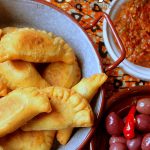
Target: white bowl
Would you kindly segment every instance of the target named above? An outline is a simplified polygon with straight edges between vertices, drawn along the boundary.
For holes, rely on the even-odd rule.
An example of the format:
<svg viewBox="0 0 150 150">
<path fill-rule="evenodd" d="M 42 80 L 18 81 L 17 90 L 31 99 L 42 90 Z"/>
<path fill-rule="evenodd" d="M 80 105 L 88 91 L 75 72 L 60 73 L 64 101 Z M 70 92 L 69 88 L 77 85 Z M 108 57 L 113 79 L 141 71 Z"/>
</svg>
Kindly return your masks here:
<svg viewBox="0 0 150 150">
<path fill-rule="evenodd" d="M 135 64 L 131 62 L 126 59 L 124 59 L 124 60 L 119 66 L 123 68 L 125 72 L 129 74 L 142 80 L 149 81 L 150 81 L 150 68 L 143 67 Z M 105 45 L 110 55 L 115 62 L 119 57 L 120 55 L 119 50 L 115 43 L 110 29 L 106 20 L 104 20 L 103 27 L 103 36 Z M 114 0 L 110 3 L 110 7 L 109 7 L 106 12 L 110 17 L 113 21 L 115 17 L 122 4 L 124 3 L 128 0 Z"/>
</svg>

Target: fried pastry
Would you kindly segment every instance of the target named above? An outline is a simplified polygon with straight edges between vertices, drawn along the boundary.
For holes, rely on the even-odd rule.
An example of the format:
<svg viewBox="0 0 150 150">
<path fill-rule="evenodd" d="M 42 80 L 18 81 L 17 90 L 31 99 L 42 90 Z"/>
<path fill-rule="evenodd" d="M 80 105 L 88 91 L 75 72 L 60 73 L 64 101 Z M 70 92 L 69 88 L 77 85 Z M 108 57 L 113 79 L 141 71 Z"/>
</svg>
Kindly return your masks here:
<svg viewBox="0 0 150 150">
<path fill-rule="evenodd" d="M 1 63 L 0 66 L 0 75 L 4 76 L 3 77 L 7 83 L 7 84 L 11 89 L 15 89 L 21 87 L 31 87 L 29 86 L 41 87 L 41 88 L 49 86 L 49 84 L 43 79 L 42 78 L 31 63 L 20 61 L 6 61 L 8 62 Z M 36 146 L 35 139 L 36 141 L 37 139 L 33 137 L 33 141 L 31 140 L 30 142 L 30 137 L 28 136 L 34 135 L 38 137 L 41 137 L 43 141 L 47 140 L 46 139 L 46 136 L 44 136 L 45 134 L 49 135 L 54 134 L 54 131 L 39 131 L 39 133 L 35 131 L 35 134 L 33 131 L 32 133 L 28 132 L 23 132 L 17 136 L 18 134 L 10 139 L 10 140 L 7 144 L 9 145 L 4 146 L 5 149 L 9 149 L 11 146 L 11 149 L 15 149 L 22 147 L 22 149 L 25 149 L 25 146 L 26 144 L 28 147 L 27 146 L 28 150 L 31 144 L 35 142 L 34 147 L 38 146 L 38 142 Z M 18 141 L 13 139 L 17 137 L 18 137 L 22 139 L 22 140 L 27 137 L 29 138 L 29 140 L 25 140 L 25 144 L 24 146 L 23 143 L 21 143 L 20 147 L 17 145 L 15 145 Z M 51 137 L 51 139 L 49 139 L 51 143 L 49 145 L 53 146 L 52 145 L 54 138 L 55 137 Z M 3 92 L 2 94 L 5 94 L 4 87 L 2 92 L 1 90 L 0 94 Z M 43 143 L 44 150 L 45 148 L 46 147 L 45 143 Z M 49 150 L 50 146 L 48 146 L 47 149 Z M 8 73 L 11 72 L 11 75 Z M 14 145 L 13 146 L 12 144 L 14 143 Z M 43 134 L 43 138 L 42 136 Z M 45 133 L 42 133 L 43 132 Z M 15 147 L 16 146 L 18 147 Z"/>
<path fill-rule="evenodd" d="M 0 29 L 0 40 L 2 37 L 3 36 L 8 33 L 10 33 L 17 30 L 19 28 L 15 27 L 7 27 Z"/>
<path fill-rule="evenodd" d="M 90 102 L 97 92 L 100 87 L 107 79 L 107 75 L 104 73 L 100 73 L 102 74 L 97 74 L 93 75 L 90 77 L 86 78 L 82 78 L 81 81 L 72 88 L 73 90 L 80 94 Z"/>
<path fill-rule="evenodd" d="M 20 28 L 14 27 L 4 27 L 6 28 L 2 28 L 1 31 L 1 36 L 4 36 L 6 34 L 11 33 L 17 30 L 18 29 Z"/>
<path fill-rule="evenodd" d="M 25 132 L 21 130 L 18 130 L 2 138 L 0 138 L 0 144 L 4 149 L 5 150 L 50 150 L 52 145 L 55 134 L 55 131 L 37 131 Z"/>
<path fill-rule="evenodd" d="M 43 31 L 32 29 L 26 28 L 22 28 L 7 34 L 2 37 L 0 41 L 0 62 L 3 62 L 9 60 L 21 60 L 38 63 L 50 62 L 54 62 L 61 61 L 67 63 L 73 63 L 75 60 L 75 55 L 71 47 L 60 37 L 51 36 L 51 35 Z"/>
<path fill-rule="evenodd" d="M 52 112 L 48 114 L 44 113 L 37 116 L 33 119 L 28 122 L 22 129 L 25 131 L 40 130 L 56 130 L 63 129 L 69 127 L 91 127 L 93 124 L 93 120 L 94 118 L 92 110 L 86 99 L 84 98 L 79 94 L 69 89 L 64 88 L 60 87 L 49 87 L 42 90 L 43 92 L 48 94 L 52 108 L 53 111 Z"/>
<path fill-rule="evenodd" d="M 79 83 L 75 85 L 72 89 L 79 93 L 84 97 L 90 102 L 98 90 L 101 85 L 105 82 L 107 78 L 106 74 L 102 73 L 100 74 L 96 74 L 88 78 L 83 78 Z M 63 129 L 58 131 L 56 137 L 60 144 L 61 144 L 65 145 L 68 141 L 72 133 L 73 129 L 73 128 L 69 127 L 71 128 Z"/>
<path fill-rule="evenodd" d="M 0 29 L 0 40 L 2 37 L 3 36 L 8 33 L 10 33 L 17 30 L 17 28 L 15 27 L 7 27 Z"/>
<path fill-rule="evenodd" d="M 56 136 L 57 141 L 62 145 L 68 144 L 67 143 L 69 140 L 72 134 L 74 128 L 72 127 L 67 127 L 69 128 L 62 129 L 57 131 Z"/>
<path fill-rule="evenodd" d="M 40 113 L 45 112 L 50 112 L 51 110 L 51 108 L 49 100 L 46 94 L 42 93 L 41 93 L 39 89 L 34 87 L 29 87 L 31 88 L 23 88 L 17 89 L 11 92 L 6 96 L 0 99 L 0 137 L 4 136 L 14 131 L 23 125 L 32 118 Z"/>
<path fill-rule="evenodd" d="M 0 66 L 0 73 L 3 77 L 7 83 L 10 88 L 13 89 L 21 87 L 28 87 L 32 86 L 44 88 L 43 87 L 49 86 L 49 84 L 43 79 L 42 78 L 31 63 L 20 61 L 6 61 L 8 62 L 1 63 Z M 35 133 L 33 132 L 23 132 L 20 134 L 18 134 L 13 137 L 8 141 L 6 146 L 4 146 L 5 149 L 9 149 L 11 146 L 11 149 L 16 149 L 22 147 L 20 148 L 25 149 L 26 144 L 28 146 L 28 150 L 30 148 L 29 146 L 33 143 L 35 143 L 33 148 L 37 146 L 38 148 L 38 142 L 36 146 L 36 142 L 37 138 L 34 136 L 41 137 L 43 142 L 46 141 L 46 136 L 44 136 L 45 134 L 49 135 L 53 135 L 54 133 L 54 131 L 39 131 L 39 133 L 35 131 Z M 22 145 L 23 143 L 19 143 L 22 144 L 19 146 L 15 144 L 18 142 L 19 142 L 17 138 L 15 141 L 15 138 L 18 137 L 23 140 L 22 142 L 24 142 L 24 140 L 23 139 L 28 137 L 29 139 L 27 140 L 25 140 L 25 145 Z M 50 146 L 52 146 L 52 143 L 54 139 L 54 136 L 51 136 L 50 142 L 51 142 L 47 148 L 49 150 Z M 0 92 L 0 95 L 4 96 L 5 93 L 6 95 L 6 88 L 3 87 L 3 91 Z M 33 135 L 33 139 L 33 140 L 29 141 L 32 136 L 30 137 L 30 135 Z M 43 144 L 44 150 L 46 146 L 44 142 Z M 11 72 L 11 75 L 8 73 Z M 0 87 L 1 89 L 1 85 Z M 43 134 L 43 138 L 42 136 Z M 43 132 L 45 133 L 42 133 Z"/>
<path fill-rule="evenodd" d="M 54 86 L 59 86 L 63 87 L 70 88 L 76 84 L 77 83 L 78 83 L 81 77 L 81 72 L 78 64 L 76 60 L 73 64 L 66 64 L 62 62 L 58 62 L 49 64 L 47 68 L 44 70 L 43 77 L 47 82 Z"/>
<path fill-rule="evenodd" d="M 56 62 L 49 64 L 46 68 L 43 73 L 43 78 L 51 85 L 55 86 L 59 86 L 63 87 L 70 88 L 76 84 L 77 83 L 78 83 L 81 77 L 81 71 L 80 69 L 77 61 L 76 61 L 72 64 L 68 64 L 61 62 Z M 71 134 L 68 133 L 69 134 L 65 134 L 66 136 Z M 71 133 L 72 133 L 72 127 L 71 129 Z M 66 131 L 69 132 L 69 130 Z M 67 137 L 66 137 L 67 139 L 69 138 Z M 64 136 L 63 138 L 65 138 Z"/>
<path fill-rule="evenodd" d="M 40 75 L 31 63 L 22 61 L 5 61 L 7 62 L 0 63 L 0 76 L 3 80 L 7 87 L 13 90 L 20 87 L 36 87 L 43 88 L 49 86 L 49 85 Z"/>
<path fill-rule="evenodd" d="M 0 97 L 7 95 L 7 94 L 9 90 L 7 86 L 0 77 Z"/>
</svg>

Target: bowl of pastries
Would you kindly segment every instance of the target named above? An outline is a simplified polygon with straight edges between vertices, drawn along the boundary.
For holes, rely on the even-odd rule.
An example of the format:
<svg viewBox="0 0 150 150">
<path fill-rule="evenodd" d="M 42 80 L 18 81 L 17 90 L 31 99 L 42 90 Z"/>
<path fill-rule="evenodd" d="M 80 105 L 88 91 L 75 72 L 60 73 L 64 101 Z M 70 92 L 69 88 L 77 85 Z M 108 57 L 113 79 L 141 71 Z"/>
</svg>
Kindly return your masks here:
<svg viewBox="0 0 150 150">
<path fill-rule="evenodd" d="M 101 62 L 98 54 L 87 35 L 73 19 L 69 18 L 64 12 L 46 2 L 42 1 L 42 3 L 35 1 L 25 0 L 19 1 L 21 0 L 1 0 L 0 3 L 0 123 L 0 149 L 9 150 L 46 150 L 55 149 L 66 150 L 82 148 L 88 141 L 94 132 L 96 124 L 100 117 L 104 103 L 104 95 L 103 88 L 100 89 L 101 85 L 106 81 L 107 77 L 103 72 Z"/>
</svg>

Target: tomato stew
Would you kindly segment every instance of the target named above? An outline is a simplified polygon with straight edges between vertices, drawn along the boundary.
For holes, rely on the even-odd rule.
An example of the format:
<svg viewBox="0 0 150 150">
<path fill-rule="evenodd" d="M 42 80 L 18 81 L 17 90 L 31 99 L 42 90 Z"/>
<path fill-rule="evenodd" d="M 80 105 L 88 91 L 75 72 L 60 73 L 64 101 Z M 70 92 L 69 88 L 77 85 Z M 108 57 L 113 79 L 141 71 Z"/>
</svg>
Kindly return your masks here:
<svg viewBox="0 0 150 150">
<path fill-rule="evenodd" d="M 130 0 L 124 4 L 121 8 L 121 9 L 118 13 L 114 21 L 115 26 L 125 47 L 126 51 L 126 58 L 130 61 L 138 65 L 150 68 L 150 0 Z"/>
</svg>

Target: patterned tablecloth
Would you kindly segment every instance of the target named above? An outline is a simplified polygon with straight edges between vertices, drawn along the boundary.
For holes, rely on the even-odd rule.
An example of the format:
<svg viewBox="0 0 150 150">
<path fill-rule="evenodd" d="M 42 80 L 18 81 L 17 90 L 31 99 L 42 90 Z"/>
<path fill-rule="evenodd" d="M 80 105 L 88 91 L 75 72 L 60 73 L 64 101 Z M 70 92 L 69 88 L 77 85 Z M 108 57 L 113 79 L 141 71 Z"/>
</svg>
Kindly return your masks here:
<svg viewBox="0 0 150 150">
<path fill-rule="evenodd" d="M 45 0 L 59 7 L 68 13 L 73 17 L 79 22 L 81 26 L 86 24 L 95 19 L 100 11 L 106 11 L 109 5 L 112 0 Z M 117 68 L 112 71 L 106 73 L 109 77 L 107 81 L 106 92 L 107 92 L 106 95 L 108 99 L 113 94 L 121 90 L 125 89 L 129 87 L 146 85 L 150 85 L 150 82 L 146 82 L 141 80 L 137 78 L 132 77 L 124 72 L 121 68 Z M 89 30 L 87 30 L 88 33 L 91 38 L 96 46 L 102 58 L 102 62 L 104 66 L 105 67 L 113 63 L 113 62 L 108 53 L 103 41 L 102 32 L 102 27 L 103 19 L 101 19 L 96 26 Z"/>
</svg>

